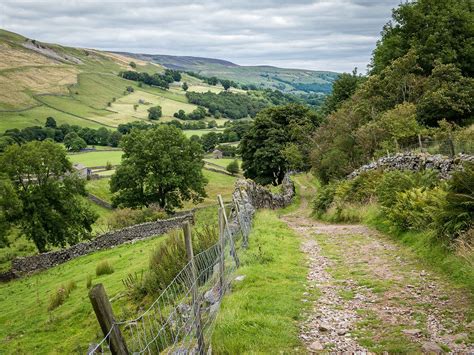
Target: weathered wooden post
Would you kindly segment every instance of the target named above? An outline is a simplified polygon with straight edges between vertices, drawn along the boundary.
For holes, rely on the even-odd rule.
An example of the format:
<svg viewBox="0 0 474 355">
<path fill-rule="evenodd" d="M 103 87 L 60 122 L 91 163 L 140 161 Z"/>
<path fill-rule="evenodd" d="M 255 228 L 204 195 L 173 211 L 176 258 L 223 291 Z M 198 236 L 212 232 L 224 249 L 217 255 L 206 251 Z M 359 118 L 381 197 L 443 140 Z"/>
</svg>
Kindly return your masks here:
<svg viewBox="0 0 474 355">
<path fill-rule="evenodd" d="M 248 244 L 248 233 L 246 224 L 243 220 L 242 216 L 238 203 L 234 201 L 237 217 L 237 219 L 241 229 L 243 237 L 243 247 L 246 248 L 247 248 Z"/>
<path fill-rule="evenodd" d="M 96 284 L 89 292 L 89 298 L 104 336 L 104 337 L 108 337 L 107 341 L 110 347 L 112 354 L 117 355 L 122 355 L 129 354 L 125 341 L 118 326 L 114 326 L 115 319 L 112 308 L 104 288 L 102 284 Z"/>
<path fill-rule="evenodd" d="M 196 268 L 194 257 L 192 242 L 192 236 L 191 227 L 190 223 L 186 221 L 183 225 L 183 231 L 184 235 L 187 258 L 191 266 L 191 274 L 193 282 L 191 288 L 192 286 L 192 298 L 195 320 L 196 331 L 196 335 L 198 340 L 198 354 L 205 354 L 205 347 L 201 320 L 200 305 L 201 307 L 198 291 L 198 284 Z"/>
<path fill-rule="evenodd" d="M 224 293 L 225 289 L 225 230 L 224 219 L 223 214 L 224 216 L 224 211 L 222 207 L 219 207 L 218 211 L 219 233 L 220 252 L 219 259 L 219 276 L 220 296 L 222 297 Z"/>
<path fill-rule="evenodd" d="M 218 199 L 220 206 L 223 210 L 223 217 L 225 226 L 225 230 L 228 234 L 230 242 L 231 249 L 231 253 L 234 259 L 237 269 L 240 265 L 240 262 L 236 252 L 236 250 L 234 242 L 231 231 L 230 230 L 228 221 L 227 216 L 225 212 L 225 208 L 223 200 L 221 195 L 218 195 Z"/>
</svg>

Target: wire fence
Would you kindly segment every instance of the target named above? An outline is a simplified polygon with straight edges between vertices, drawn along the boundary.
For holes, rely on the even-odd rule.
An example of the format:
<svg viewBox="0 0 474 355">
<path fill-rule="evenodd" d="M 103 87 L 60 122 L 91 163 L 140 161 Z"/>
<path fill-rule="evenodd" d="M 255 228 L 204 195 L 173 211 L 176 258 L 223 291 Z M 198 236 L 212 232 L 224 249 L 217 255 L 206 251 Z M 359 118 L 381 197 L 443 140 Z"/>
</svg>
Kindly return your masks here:
<svg viewBox="0 0 474 355">
<path fill-rule="evenodd" d="M 189 223 L 183 227 L 188 260 L 186 265 L 146 311 L 132 319 L 119 321 L 114 319 L 109 302 L 101 285 L 91 291 L 91 301 L 104 335 L 102 340 L 89 348 L 88 355 L 108 353 L 117 354 L 155 354 L 162 353 L 185 354 L 203 354 L 209 351 L 213 328 L 223 296 L 228 289 L 234 272 L 239 266 L 239 251 L 247 246 L 251 227 L 253 210 L 249 210 L 244 201 L 245 192 L 240 192 L 241 200 L 234 195 L 231 211 L 227 213 L 221 197 L 219 195 L 219 241 L 201 253 L 193 255 L 191 232 Z M 99 292 L 94 297 L 93 292 Z"/>
<path fill-rule="evenodd" d="M 453 137 L 450 137 L 442 139 L 438 139 L 428 136 L 422 136 L 420 135 L 407 141 L 401 142 L 395 142 L 392 148 L 387 150 L 387 156 L 396 153 L 401 153 L 409 151 L 422 153 L 439 154 L 452 157 L 458 154 L 474 154 L 474 141 L 469 139 L 461 139 Z"/>
</svg>

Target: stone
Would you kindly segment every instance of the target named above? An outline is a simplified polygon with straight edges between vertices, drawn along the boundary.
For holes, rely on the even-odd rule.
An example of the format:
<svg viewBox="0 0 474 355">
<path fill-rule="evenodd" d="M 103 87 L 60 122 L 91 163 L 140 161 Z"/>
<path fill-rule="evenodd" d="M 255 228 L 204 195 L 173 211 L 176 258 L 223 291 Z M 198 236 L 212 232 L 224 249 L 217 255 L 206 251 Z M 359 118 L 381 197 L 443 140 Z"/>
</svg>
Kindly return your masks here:
<svg viewBox="0 0 474 355">
<path fill-rule="evenodd" d="M 315 341 L 310 344 L 309 349 L 311 351 L 320 351 L 324 350 L 324 348 L 322 344 L 319 341 Z"/>
<path fill-rule="evenodd" d="M 210 304 L 214 304 L 218 302 L 219 300 L 219 293 L 214 291 L 213 289 L 206 291 L 204 295 L 204 300 L 208 302 Z"/>
<path fill-rule="evenodd" d="M 402 333 L 407 334 L 405 335 L 417 336 L 421 335 L 422 331 L 419 329 L 405 329 L 407 330 L 402 330 Z"/>
<path fill-rule="evenodd" d="M 337 334 L 340 336 L 342 336 L 346 334 L 347 333 L 347 329 L 341 329 L 337 331 Z"/>
<path fill-rule="evenodd" d="M 320 323 L 318 327 L 319 330 L 322 331 L 327 331 L 331 329 L 330 325 L 326 323 Z"/>
<path fill-rule="evenodd" d="M 422 346 L 422 351 L 428 353 L 442 353 L 443 351 L 440 346 L 439 346 L 434 342 L 424 342 Z"/>
<path fill-rule="evenodd" d="M 235 277 L 235 281 L 241 282 L 242 281 L 246 278 L 246 275 L 239 275 Z"/>
</svg>

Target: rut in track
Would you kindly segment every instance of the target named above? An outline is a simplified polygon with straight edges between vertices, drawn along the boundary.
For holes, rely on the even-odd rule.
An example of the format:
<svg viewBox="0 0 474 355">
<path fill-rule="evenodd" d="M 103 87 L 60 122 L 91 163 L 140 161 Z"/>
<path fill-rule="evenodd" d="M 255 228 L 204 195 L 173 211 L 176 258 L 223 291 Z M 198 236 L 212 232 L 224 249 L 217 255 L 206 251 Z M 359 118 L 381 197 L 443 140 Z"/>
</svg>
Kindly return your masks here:
<svg viewBox="0 0 474 355">
<path fill-rule="evenodd" d="M 474 323 L 472 319 L 473 303 L 467 290 L 456 288 L 435 272 L 424 270 L 419 261 L 409 250 L 377 232 L 362 225 L 321 224 L 308 216 L 308 197 L 312 195 L 311 187 L 300 185 L 301 201 L 299 210 L 281 218 L 302 237 L 302 249 L 307 256 L 309 271 L 304 301 L 313 298 L 314 302 L 301 325 L 300 336 L 309 352 L 325 351 L 376 352 L 411 352 L 415 351 L 473 353 Z"/>
</svg>

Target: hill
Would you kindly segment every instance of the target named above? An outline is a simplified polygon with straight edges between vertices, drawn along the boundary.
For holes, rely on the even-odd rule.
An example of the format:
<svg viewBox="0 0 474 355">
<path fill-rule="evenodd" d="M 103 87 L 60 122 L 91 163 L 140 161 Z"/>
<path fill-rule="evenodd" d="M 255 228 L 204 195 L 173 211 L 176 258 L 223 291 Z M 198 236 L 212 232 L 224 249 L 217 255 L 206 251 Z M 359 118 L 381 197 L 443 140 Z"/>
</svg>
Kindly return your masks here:
<svg viewBox="0 0 474 355">
<path fill-rule="evenodd" d="M 0 30 L 0 132 L 13 128 L 23 128 L 43 124 L 48 116 L 54 117 L 59 124 L 65 123 L 94 128 L 105 127 L 112 128 L 124 123 L 140 120 L 147 121 L 147 109 L 154 105 L 161 105 L 163 110 L 161 121 L 171 120 L 174 113 L 182 109 L 188 114 L 198 106 L 189 103 L 181 87 L 181 83 L 173 83 L 168 91 L 145 85 L 141 88 L 137 83 L 119 77 L 118 73 L 124 70 L 135 70 L 151 74 L 164 71 L 164 67 L 158 64 L 131 58 L 127 56 L 90 49 L 81 49 L 40 42 L 5 30 Z M 189 85 L 188 91 L 204 92 L 208 90 L 219 92 L 223 90 L 221 86 L 209 86 L 200 80 L 183 74 L 183 81 L 187 81 Z M 129 85 L 134 89 L 130 95 L 126 90 Z M 135 69 L 130 66 L 132 60 L 136 65 Z"/>
<path fill-rule="evenodd" d="M 287 69 L 270 66 L 241 66 L 231 62 L 218 59 L 187 56 L 177 56 L 150 54 L 139 54 L 124 52 L 115 52 L 116 54 L 123 55 L 146 61 L 157 63 L 167 68 L 185 71 L 191 71 L 206 76 L 214 76 L 235 81 L 241 84 L 251 85 L 255 85 L 260 88 L 266 88 L 277 89 L 285 92 L 298 93 L 304 92 L 308 93 L 312 92 L 327 93 L 331 91 L 333 81 L 338 77 L 337 73 L 325 71 L 318 71 L 295 69 Z"/>
</svg>

